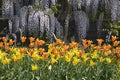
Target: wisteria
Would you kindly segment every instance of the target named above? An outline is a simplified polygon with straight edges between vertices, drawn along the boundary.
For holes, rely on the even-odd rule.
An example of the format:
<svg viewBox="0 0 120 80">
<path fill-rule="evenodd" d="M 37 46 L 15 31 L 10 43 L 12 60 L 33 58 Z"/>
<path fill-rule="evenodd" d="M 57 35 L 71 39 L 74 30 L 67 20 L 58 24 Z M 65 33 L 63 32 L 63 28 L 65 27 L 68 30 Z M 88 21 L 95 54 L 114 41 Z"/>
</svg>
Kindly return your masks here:
<svg viewBox="0 0 120 80">
<path fill-rule="evenodd" d="M 92 0 L 92 16 L 95 17 L 98 11 L 99 0 Z"/>
<path fill-rule="evenodd" d="M 27 17 L 28 13 L 28 8 L 29 7 L 25 6 L 21 8 L 20 11 L 20 28 L 22 29 L 22 33 L 25 37 L 27 30 L 27 21 L 28 23 L 27 19 L 28 15 Z"/>
<path fill-rule="evenodd" d="M 50 27 L 49 38 L 50 42 L 53 42 L 54 38 L 53 33 L 55 33 L 55 19 L 54 14 L 52 14 L 50 15 L 49 16 Z"/>
<path fill-rule="evenodd" d="M 120 20 L 120 1 L 118 0 L 67 0 L 65 4 L 61 3 L 60 3 L 61 7 L 57 8 L 56 6 L 59 2 L 58 0 L 4 0 L 2 6 L 2 13 L 3 17 L 8 18 L 10 22 L 9 27 L 9 32 L 8 34 L 13 32 L 15 36 L 16 34 L 16 32 L 20 34 L 20 36 L 32 36 L 37 37 L 38 35 L 41 39 L 45 35 L 49 38 L 51 42 L 54 40 L 54 33 L 57 38 L 61 38 L 65 40 L 66 41 L 69 35 L 69 33 L 74 33 L 74 36 L 78 35 L 77 36 L 76 38 L 78 38 L 80 42 L 83 38 L 85 38 L 87 34 L 87 32 L 91 26 L 90 24 L 94 23 L 98 32 L 98 38 L 101 34 L 101 30 L 103 27 L 102 23 L 103 23 L 105 18 L 104 15 L 106 15 L 110 17 L 111 21 L 112 22 L 114 23 Z M 52 9 L 50 9 L 54 6 L 57 11 L 58 12 L 54 13 L 54 9 L 52 13 L 51 14 Z M 64 16 L 64 18 L 61 18 L 59 19 L 59 14 Z M 103 8 L 101 13 L 98 11 L 102 9 L 99 7 L 101 7 Z M 65 8 L 61 8 L 63 5 Z M 59 20 L 61 19 L 63 19 L 64 20 Z M 69 9 L 66 8 L 68 8 L 69 6 Z M 12 26 L 11 24 L 12 22 Z M 60 12 L 61 11 L 63 12 Z"/>
<path fill-rule="evenodd" d="M 28 34 L 31 36 L 35 35 L 33 34 L 37 32 L 34 31 L 36 31 L 35 27 L 36 27 L 33 23 L 33 18 L 35 11 L 32 6 L 29 6 L 28 10 L 29 9 L 28 24 Z"/>
<path fill-rule="evenodd" d="M 86 10 L 87 15 L 88 14 L 90 10 L 91 0 L 86 0 L 85 6 Z"/>
<path fill-rule="evenodd" d="M 13 5 L 13 1 L 11 0 L 5 0 L 7 1 L 3 1 L 2 10 L 2 14 L 4 17 L 12 19 L 14 16 L 14 11 L 13 7 L 14 9 Z"/>
<path fill-rule="evenodd" d="M 114 23 L 117 19 L 117 10 L 118 6 L 117 3 L 118 5 L 118 0 L 112 0 L 110 1 L 111 3 L 111 14 L 112 20 Z"/>
<path fill-rule="evenodd" d="M 38 15 L 39 19 L 39 30 L 40 34 L 39 32 L 41 38 L 42 36 L 43 38 L 44 32 L 44 28 L 45 30 L 44 25 L 44 15 L 43 11 L 39 11 L 39 17 Z"/>
<path fill-rule="evenodd" d="M 84 14 L 86 13 L 82 11 L 79 11 L 75 12 L 75 22 L 77 30 L 77 34 L 79 37 L 79 41 L 82 41 L 80 40 L 86 37 L 86 35 L 88 24 L 88 19 L 86 14 Z"/>
<path fill-rule="evenodd" d="M 120 1 L 118 1 L 118 5 L 117 14 L 117 19 L 119 22 L 120 18 Z"/>
<path fill-rule="evenodd" d="M 102 26 L 104 15 L 104 13 L 101 13 L 99 16 L 99 18 L 97 22 L 97 25 L 98 37 L 102 36 L 101 35 L 102 30 Z"/>
</svg>

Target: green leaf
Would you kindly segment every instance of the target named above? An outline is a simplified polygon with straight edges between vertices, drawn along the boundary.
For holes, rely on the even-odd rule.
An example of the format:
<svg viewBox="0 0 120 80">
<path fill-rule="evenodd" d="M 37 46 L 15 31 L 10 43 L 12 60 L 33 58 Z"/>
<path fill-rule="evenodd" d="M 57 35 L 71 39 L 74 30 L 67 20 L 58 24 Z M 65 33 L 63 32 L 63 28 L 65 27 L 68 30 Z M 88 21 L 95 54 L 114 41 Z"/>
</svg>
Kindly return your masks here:
<svg viewBox="0 0 120 80">
<path fill-rule="evenodd" d="M 118 36 L 119 35 L 119 31 L 117 29 L 113 29 L 112 31 L 114 35 Z"/>
</svg>

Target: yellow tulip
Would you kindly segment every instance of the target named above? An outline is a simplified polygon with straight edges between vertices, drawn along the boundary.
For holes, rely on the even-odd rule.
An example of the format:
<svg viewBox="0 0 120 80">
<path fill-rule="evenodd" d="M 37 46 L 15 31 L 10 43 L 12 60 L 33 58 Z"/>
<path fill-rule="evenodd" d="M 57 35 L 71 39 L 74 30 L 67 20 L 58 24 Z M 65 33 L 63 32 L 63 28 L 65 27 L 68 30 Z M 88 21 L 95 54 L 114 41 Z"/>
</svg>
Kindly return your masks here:
<svg viewBox="0 0 120 80">
<path fill-rule="evenodd" d="M 69 55 L 65 55 L 65 60 L 66 62 L 70 62 L 71 60 L 72 59 L 67 56 Z"/>
<path fill-rule="evenodd" d="M 89 64 L 91 67 L 95 65 L 95 61 L 94 63 L 93 60 L 90 60 L 90 64 Z"/>
<path fill-rule="evenodd" d="M 36 54 L 34 54 L 31 56 L 33 60 L 38 61 L 36 60 L 40 60 L 40 56 L 39 55 L 35 53 Z"/>
<path fill-rule="evenodd" d="M 88 59 L 87 52 L 85 55 L 84 53 L 82 57 L 83 59 L 83 63 L 86 63 L 89 58 Z"/>
<path fill-rule="evenodd" d="M 0 52 L 0 59 L 1 61 L 4 57 L 6 53 L 5 53 L 1 51 Z"/>
<path fill-rule="evenodd" d="M 92 55 L 92 58 L 95 59 L 99 57 L 99 56 L 97 52 L 97 50 L 95 50 Z"/>
<path fill-rule="evenodd" d="M 106 61 L 109 65 L 111 63 L 111 59 L 110 58 L 106 58 Z"/>
<path fill-rule="evenodd" d="M 80 61 L 78 58 L 74 57 L 73 58 L 73 62 L 72 62 L 74 66 L 78 64 Z"/>
<path fill-rule="evenodd" d="M 56 60 L 59 60 L 61 57 L 59 54 L 56 58 Z"/>
<path fill-rule="evenodd" d="M 99 59 L 100 62 L 103 62 L 104 60 L 103 56 L 102 58 L 101 56 Z"/>
<path fill-rule="evenodd" d="M 5 64 L 9 64 L 11 60 L 11 59 L 6 58 L 2 60 L 2 63 Z"/>
<path fill-rule="evenodd" d="M 32 72 L 33 71 L 34 71 L 38 70 L 38 66 L 36 65 L 31 65 Z"/>
<path fill-rule="evenodd" d="M 51 58 L 51 63 L 53 64 L 57 62 L 57 60 L 53 58 Z"/>
</svg>

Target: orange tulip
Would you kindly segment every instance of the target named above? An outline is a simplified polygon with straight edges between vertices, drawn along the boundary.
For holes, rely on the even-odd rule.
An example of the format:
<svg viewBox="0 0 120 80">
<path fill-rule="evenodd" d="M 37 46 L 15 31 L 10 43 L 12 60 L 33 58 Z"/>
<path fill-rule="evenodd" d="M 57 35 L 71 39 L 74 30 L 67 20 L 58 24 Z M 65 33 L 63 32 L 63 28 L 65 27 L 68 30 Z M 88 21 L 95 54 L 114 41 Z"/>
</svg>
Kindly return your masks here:
<svg viewBox="0 0 120 80">
<path fill-rule="evenodd" d="M 46 49 L 40 48 L 39 51 L 40 54 L 44 54 L 43 53 L 45 50 Z"/>
<path fill-rule="evenodd" d="M 44 52 L 42 56 L 43 56 L 44 59 L 48 58 L 49 54 L 46 52 Z"/>
<path fill-rule="evenodd" d="M 85 44 L 87 44 L 87 40 L 85 39 L 83 39 L 82 42 L 83 46 Z"/>
<path fill-rule="evenodd" d="M 39 40 L 39 45 L 41 46 L 45 44 L 45 41 L 41 40 Z"/>
<path fill-rule="evenodd" d="M 11 38 L 9 41 L 9 45 L 13 45 L 14 42 Z"/>
<path fill-rule="evenodd" d="M 30 48 L 33 48 L 34 46 L 34 42 L 31 42 L 29 45 Z"/>
<path fill-rule="evenodd" d="M 109 44 L 107 45 L 108 49 L 111 49 L 113 47 Z"/>
<path fill-rule="evenodd" d="M 90 47 L 90 48 L 92 51 L 95 47 L 95 45 L 91 44 Z"/>
<path fill-rule="evenodd" d="M 112 54 L 116 54 L 116 50 L 114 48 L 112 51 Z"/>
<path fill-rule="evenodd" d="M 103 39 L 97 39 L 98 45 L 101 45 L 103 41 Z"/>
<path fill-rule="evenodd" d="M 35 44 L 37 46 L 39 46 L 39 39 L 36 39 Z"/>
<path fill-rule="evenodd" d="M 117 53 L 117 57 L 120 58 L 120 53 Z"/>
<path fill-rule="evenodd" d="M 22 36 L 24 37 L 21 37 L 21 41 L 23 44 L 26 40 L 26 37 Z"/>
<path fill-rule="evenodd" d="M 76 47 L 80 45 L 76 42 L 71 42 L 70 44 L 70 48 Z"/>
<path fill-rule="evenodd" d="M 64 51 L 60 51 L 60 53 L 58 54 L 63 55 L 64 53 Z"/>
<path fill-rule="evenodd" d="M 112 49 L 112 54 L 115 54 L 120 53 L 120 48 L 116 48 Z"/>
<path fill-rule="evenodd" d="M 56 52 L 57 51 L 55 47 L 52 47 L 52 52 Z"/>
<path fill-rule="evenodd" d="M 94 42 L 90 40 L 86 41 L 88 42 L 88 46 L 89 46 Z"/>
<path fill-rule="evenodd" d="M 97 51 L 99 52 L 101 48 L 100 46 L 96 46 Z"/>
<path fill-rule="evenodd" d="M 5 46 L 5 50 L 6 52 L 10 51 L 10 47 L 9 46 Z"/>
<path fill-rule="evenodd" d="M 9 47 L 9 43 L 5 43 L 5 47 Z"/>
<path fill-rule="evenodd" d="M 56 39 L 56 43 L 59 44 L 62 42 L 60 39 Z"/>
<path fill-rule="evenodd" d="M 86 49 L 87 48 L 87 44 L 83 44 L 83 48 Z"/>
<path fill-rule="evenodd" d="M 83 55 L 83 51 L 81 50 L 79 50 L 79 55 L 82 56 Z"/>
<path fill-rule="evenodd" d="M 46 43 L 45 42 L 45 41 L 37 39 L 35 42 L 35 45 L 37 46 L 41 46 Z"/>
<path fill-rule="evenodd" d="M 52 46 L 53 48 L 56 44 L 54 41 L 52 44 Z"/>
<path fill-rule="evenodd" d="M 0 42 L 0 48 L 4 47 L 3 46 L 3 42 Z"/>
<path fill-rule="evenodd" d="M 31 56 L 32 55 L 34 54 L 34 50 L 32 48 L 30 51 Z"/>
<path fill-rule="evenodd" d="M 63 48 L 64 51 L 67 51 L 69 48 L 68 44 L 67 46 L 66 44 Z"/>
<path fill-rule="evenodd" d="M 115 41 L 114 43 L 113 41 L 113 46 L 115 47 L 119 45 L 120 42 L 119 41 Z"/>
<path fill-rule="evenodd" d="M 21 54 L 27 51 L 23 48 L 20 48 L 20 52 Z"/>
<path fill-rule="evenodd" d="M 116 36 L 112 36 L 112 41 L 114 41 L 118 38 Z"/>
<path fill-rule="evenodd" d="M 63 42 L 62 42 L 58 45 L 63 46 L 66 44 Z"/>
<path fill-rule="evenodd" d="M 35 38 L 31 37 L 29 39 L 30 43 L 34 42 L 35 40 Z"/>
<path fill-rule="evenodd" d="M 104 53 L 105 52 L 107 51 L 107 46 L 105 45 L 104 44 L 102 48 Z"/>
<path fill-rule="evenodd" d="M 2 37 L 3 42 L 6 42 L 7 41 L 6 37 Z"/>
<path fill-rule="evenodd" d="M 54 51 L 54 55 L 57 56 L 59 56 L 57 55 L 59 54 L 57 50 L 55 53 Z"/>
</svg>

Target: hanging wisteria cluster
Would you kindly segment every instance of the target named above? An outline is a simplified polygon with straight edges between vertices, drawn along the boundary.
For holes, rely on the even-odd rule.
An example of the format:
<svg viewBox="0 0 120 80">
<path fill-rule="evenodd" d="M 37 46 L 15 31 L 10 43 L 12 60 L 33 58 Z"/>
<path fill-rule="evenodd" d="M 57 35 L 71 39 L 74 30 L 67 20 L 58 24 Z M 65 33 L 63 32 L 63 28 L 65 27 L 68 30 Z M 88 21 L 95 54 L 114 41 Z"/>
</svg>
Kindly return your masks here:
<svg viewBox="0 0 120 80">
<path fill-rule="evenodd" d="M 2 5 L 3 11 L 3 16 L 9 18 L 10 22 L 13 22 L 8 26 L 11 27 L 10 33 L 15 33 L 19 31 L 21 37 L 22 36 L 29 36 L 27 35 L 31 36 L 38 37 L 38 36 L 43 37 L 44 34 L 47 35 L 47 36 L 51 41 L 53 37 L 52 33 L 56 33 L 55 34 L 59 39 L 60 37 L 63 33 L 62 27 L 61 25 L 55 17 L 54 14 L 48 14 L 49 11 L 52 5 L 55 5 L 56 1 L 54 0 L 34 0 L 36 1 L 29 0 L 25 1 L 27 0 L 5 0 L 7 1 L 3 1 L 3 7 Z M 39 3 L 38 7 L 39 6 L 41 6 L 41 9 L 36 9 L 34 5 L 31 5 L 34 4 L 36 3 Z M 32 4 L 28 3 L 31 1 L 33 2 L 31 2 Z M 50 2 L 52 3 L 49 3 Z"/>
<path fill-rule="evenodd" d="M 50 13 L 49 15 L 49 11 L 52 9 L 50 8 L 61 1 L 57 0 L 3 0 L 2 10 L 3 16 L 9 18 L 9 34 L 13 34 L 14 32 L 14 37 L 17 32 L 21 33 L 20 34 L 20 36 L 33 36 L 38 37 L 38 36 L 42 38 L 45 34 L 52 42 L 54 38 L 53 33 L 55 34 L 57 38 L 63 38 L 67 36 L 68 36 L 69 31 L 68 31 L 71 25 L 70 24 L 69 22 L 72 17 L 74 22 L 74 25 L 75 31 L 72 31 L 76 33 L 75 35 L 77 35 L 78 41 L 81 41 L 81 39 L 85 38 L 87 34 L 87 30 L 88 32 L 90 27 L 91 28 L 90 24 L 91 24 L 90 18 L 92 18 L 95 20 L 98 33 L 99 37 L 101 34 L 101 29 L 105 26 L 102 26 L 102 22 L 103 24 L 105 14 L 109 14 L 113 23 L 119 20 L 120 18 L 120 1 L 118 0 L 65 0 L 67 1 L 66 5 L 70 5 L 71 11 L 69 11 L 65 14 L 67 15 L 64 19 L 65 19 L 63 25 L 61 25 L 61 23 L 55 15 L 54 13 Z M 103 7 L 105 11 L 103 11 L 99 12 L 100 5 L 101 6 Z M 38 4 L 37 7 L 41 7 L 39 9 L 35 7 L 36 2 Z M 64 12 L 63 13 L 64 16 L 66 11 L 62 10 L 60 10 Z M 64 4 L 60 4 L 62 8 L 62 6 Z M 70 10 L 69 8 L 68 10 Z M 73 17 L 74 15 L 74 19 Z"/>
</svg>

